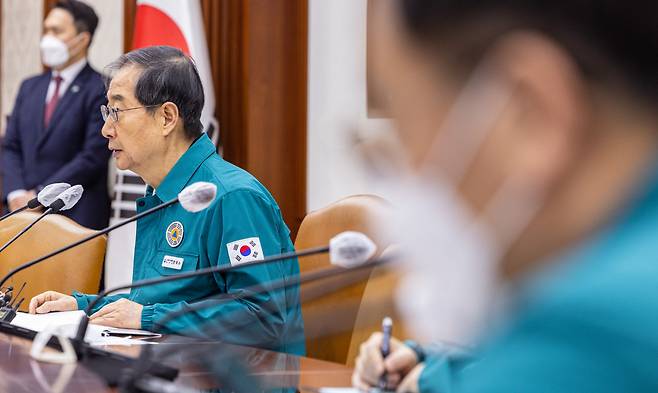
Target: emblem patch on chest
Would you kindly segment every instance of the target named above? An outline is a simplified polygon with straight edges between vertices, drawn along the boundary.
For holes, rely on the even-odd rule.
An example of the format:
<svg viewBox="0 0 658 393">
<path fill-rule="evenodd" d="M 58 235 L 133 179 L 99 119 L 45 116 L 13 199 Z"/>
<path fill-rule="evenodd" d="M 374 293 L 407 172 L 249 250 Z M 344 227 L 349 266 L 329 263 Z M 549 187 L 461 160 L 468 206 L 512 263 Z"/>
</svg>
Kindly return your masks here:
<svg viewBox="0 0 658 393">
<path fill-rule="evenodd" d="M 178 247 L 182 243 L 184 235 L 184 229 L 182 223 L 178 221 L 174 221 L 167 227 L 166 234 L 166 240 L 170 247 Z"/>
<path fill-rule="evenodd" d="M 253 237 L 232 242 L 227 244 L 228 252 L 231 265 L 236 265 L 248 262 L 251 262 L 264 259 L 261 243 L 259 237 Z"/>
</svg>

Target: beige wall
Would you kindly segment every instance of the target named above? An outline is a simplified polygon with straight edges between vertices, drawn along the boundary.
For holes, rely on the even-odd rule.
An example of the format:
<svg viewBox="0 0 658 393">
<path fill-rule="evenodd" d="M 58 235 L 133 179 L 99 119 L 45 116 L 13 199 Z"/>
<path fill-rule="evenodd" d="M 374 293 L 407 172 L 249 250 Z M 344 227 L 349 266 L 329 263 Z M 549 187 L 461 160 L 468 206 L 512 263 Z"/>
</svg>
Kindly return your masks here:
<svg viewBox="0 0 658 393">
<path fill-rule="evenodd" d="M 0 127 L 0 132 L 4 133 L 6 116 L 11 112 L 14 100 L 21 81 L 28 76 L 39 73 L 41 69 L 38 46 L 41 33 L 41 22 L 43 18 L 43 2 L 39 0 L 2 0 L 2 33 L 0 89 L 0 104 L 2 119 Z"/>
<path fill-rule="evenodd" d="M 42 70 L 39 54 L 39 42 L 42 28 L 43 12 L 43 0 L 2 0 L 2 30 L 0 92 L 0 110 L 2 117 L 0 132 L 4 134 L 6 116 L 11 113 L 16 94 L 22 80 L 31 75 L 38 74 Z M 101 70 L 111 61 L 123 52 L 123 1 L 111 0 L 86 0 L 95 10 L 100 20 L 90 52 L 90 62 L 95 69 Z"/>
<path fill-rule="evenodd" d="M 115 0 L 85 0 L 85 2 L 91 5 L 95 10 L 99 17 L 99 25 L 96 31 L 93 44 L 90 49 L 89 59 L 93 67 L 99 71 L 102 71 L 104 67 L 123 53 L 123 1 Z"/>
<path fill-rule="evenodd" d="M 375 136 L 389 129 L 390 125 L 387 121 L 367 118 L 366 81 L 366 42 L 367 0 L 309 0 L 308 110 L 307 159 L 307 210 L 312 211 L 348 195 L 377 192 L 362 166 L 353 144 L 352 128 L 358 126 L 363 132 L 360 137 Z"/>
</svg>

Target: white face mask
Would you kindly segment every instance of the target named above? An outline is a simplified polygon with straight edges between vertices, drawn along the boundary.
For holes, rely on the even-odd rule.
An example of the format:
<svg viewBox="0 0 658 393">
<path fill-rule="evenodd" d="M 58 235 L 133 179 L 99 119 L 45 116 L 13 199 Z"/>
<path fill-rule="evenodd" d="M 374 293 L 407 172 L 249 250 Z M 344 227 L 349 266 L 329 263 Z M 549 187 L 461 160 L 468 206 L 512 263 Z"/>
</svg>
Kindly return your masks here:
<svg viewBox="0 0 658 393">
<path fill-rule="evenodd" d="M 70 58 L 69 48 L 65 42 L 51 35 L 46 35 L 42 37 L 40 44 L 41 55 L 43 64 L 51 68 L 58 67 L 66 63 Z"/>
<path fill-rule="evenodd" d="M 503 184 L 489 202 L 484 212 L 489 222 L 484 221 L 461 199 L 456 190 L 487 135 L 511 98 L 511 87 L 492 82 L 492 78 L 481 70 L 476 72 L 449 113 L 418 175 L 405 169 L 384 181 L 384 195 L 395 207 L 393 213 L 376 227 L 382 231 L 381 235 L 400 247 L 403 272 L 396 296 L 398 308 L 415 337 L 423 341 L 469 345 L 488 321 L 502 289 L 498 277 L 499 260 L 507 249 L 534 216 L 539 206 L 539 201 L 534 190 L 522 190 L 510 180 Z M 490 221 L 497 223 L 495 234 Z"/>
</svg>

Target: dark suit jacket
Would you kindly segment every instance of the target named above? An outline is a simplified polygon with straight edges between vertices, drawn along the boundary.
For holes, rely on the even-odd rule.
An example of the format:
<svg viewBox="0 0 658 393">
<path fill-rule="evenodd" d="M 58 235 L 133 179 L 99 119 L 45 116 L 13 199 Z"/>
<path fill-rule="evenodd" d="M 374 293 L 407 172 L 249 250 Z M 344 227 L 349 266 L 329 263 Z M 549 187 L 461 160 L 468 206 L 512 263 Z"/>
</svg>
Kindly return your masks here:
<svg viewBox="0 0 658 393">
<path fill-rule="evenodd" d="M 15 189 L 36 189 L 55 182 L 66 182 L 72 185 L 81 184 L 85 190 L 82 198 L 75 207 L 62 213 L 84 226 L 98 229 L 106 226 L 109 220 L 110 204 L 107 186 L 108 161 L 111 154 L 101 133 L 103 122 L 99 107 L 106 102 L 104 85 L 100 74 L 86 64 L 61 98 L 51 118 L 48 128 L 44 129 L 44 115 L 46 94 L 51 77 L 50 71 L 23 81 L 18 94 L 12 114 L 8 120 L 3 146 L 2 164 L 3 176 L 3 200 Z"/>
</svg>

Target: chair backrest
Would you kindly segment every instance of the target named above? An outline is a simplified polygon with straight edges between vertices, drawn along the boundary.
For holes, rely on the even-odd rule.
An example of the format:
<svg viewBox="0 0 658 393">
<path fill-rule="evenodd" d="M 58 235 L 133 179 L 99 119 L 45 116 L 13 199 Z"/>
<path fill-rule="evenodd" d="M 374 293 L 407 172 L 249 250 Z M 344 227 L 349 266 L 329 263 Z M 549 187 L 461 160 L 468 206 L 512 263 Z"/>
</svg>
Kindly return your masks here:
<svg viewBox="0 0 658 393">
<path fill-rule="evenodd" d="M 370 275 L 370 270 L 363 270 L 357 274 L 301 285 L 302 312 L 304 317 L 307 349 L 307 356 L 315 358 L 346 364 L 354 327 L 364 291 Z M 388 246 L 375 237 L 370 226 L 381 210 L 388 208 L 388 204 L 381 198 L 371 195 L 357 195 L 345 198 L 319 210 L 311 212 L 305 217 L 300 227 L 295 244 L 297 250 L 326 245 L 332 237 L 341 232 L 350 230 L 363 232 L 374 240 L 380 251 Z M 319 255 L 300 259 L 300 271 L 303 273 L 331 266 L 328 255 Z"/>
<path fill-rule="evenodd" d="M 410 338 L 404 321 L 396 310 L 395 299 L 395 292 L 398 285 L 399 273 L 394 266 L 385 265 L 375 267 L 372 271 L 363 293 L 362 298 L 356 318 L 346 361 L 346 365 L 354 367 L 355 360 L 359 353 L 360 345 L 369 338 L 373 332 L 381 331 L 383 317 L 391 317 L 394 322 L 393 333 L 396 338 L 403 340 Z"/>
<path fill-rule="evenodd" d="M 16 274 L 6 285 L 13 285 L 15 295 L 23 282 L 27 283 L 20 297 L 26 298 L 21 307 L 21 311 L 27 311 L 30 299 L 41 292 L 52 290 L 68 294 L 75 290 L 87 293 L 98 293 L 106 245 L 106 236 L 101 236 L 93 240 Z M 0 276 L 7 274 L 11 269 L 90 235 L 96 231 L 81 226 L 70 219 L 61 215 L 54 214 L 48 216 L 39 222 L 0 254 Z M 15 215 L 0 223 L 0 244 L 4 244 L 39 215 L 33 212 L 24 212 Z"/>
</svg>

